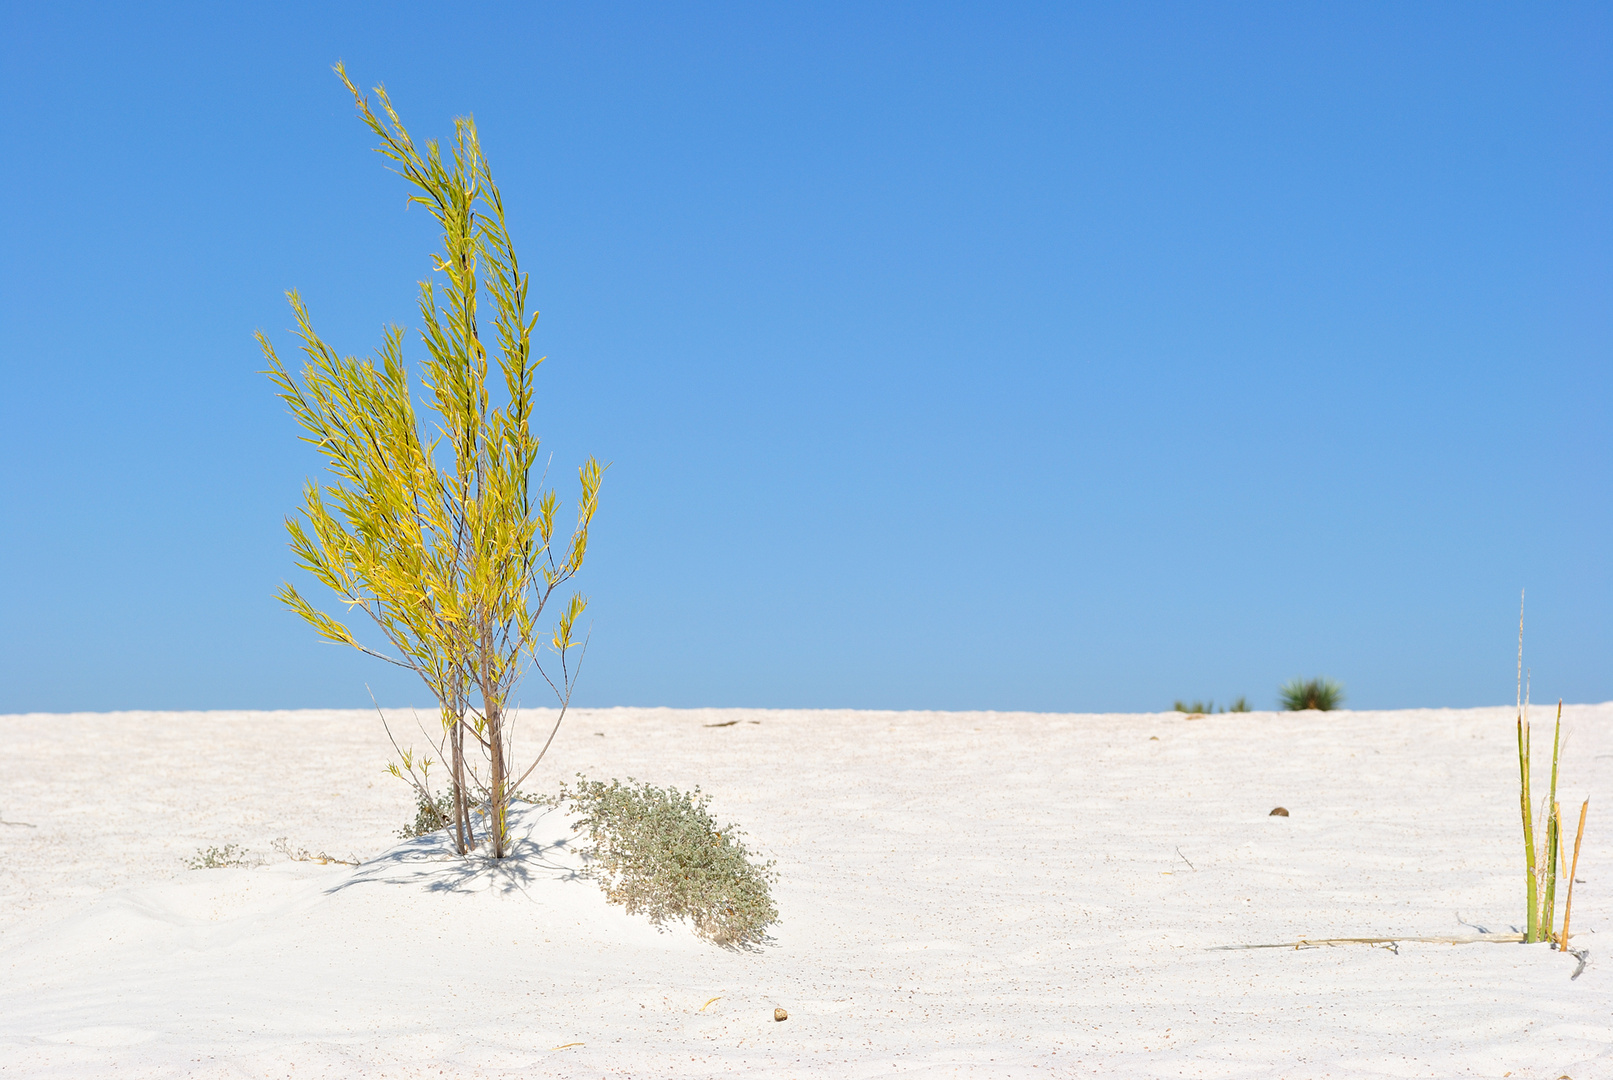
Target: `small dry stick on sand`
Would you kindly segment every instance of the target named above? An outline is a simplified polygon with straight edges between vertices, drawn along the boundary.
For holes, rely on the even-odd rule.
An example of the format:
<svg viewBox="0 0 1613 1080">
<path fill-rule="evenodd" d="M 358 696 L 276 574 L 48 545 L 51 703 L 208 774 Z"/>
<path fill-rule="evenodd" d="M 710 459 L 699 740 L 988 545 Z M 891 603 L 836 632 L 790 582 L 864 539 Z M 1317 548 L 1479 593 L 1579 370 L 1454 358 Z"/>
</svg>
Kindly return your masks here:
<svg viewBox="0 0 1613 1080">
<path fill-rule="evenodd" d="M 359 862 L 355 855 L 345 860 L 334 857 L 322 851 L 314 853 L 303 847 L 292 847 L 286 837 L 280 837 L 271 843 L 272 848 L 294 861 L 358 866 Z"/>
<path fill-rule="evenodd" d="M 1524 941 L 1525 935 L 1521 933 L 1458 936 L 1355 937 L 1320 939 L 1302 939 L 1292 942 L 1245 945 L 1231 945 L 1211 947 L 1211 951 L 1226 951 L 1281 948 L 1294 949 L 1351 944 L 1364 944 L 1377 945 L 1404 942 L 1449 944 L 1488 943 L 1518 943 Z"/>
</svg>

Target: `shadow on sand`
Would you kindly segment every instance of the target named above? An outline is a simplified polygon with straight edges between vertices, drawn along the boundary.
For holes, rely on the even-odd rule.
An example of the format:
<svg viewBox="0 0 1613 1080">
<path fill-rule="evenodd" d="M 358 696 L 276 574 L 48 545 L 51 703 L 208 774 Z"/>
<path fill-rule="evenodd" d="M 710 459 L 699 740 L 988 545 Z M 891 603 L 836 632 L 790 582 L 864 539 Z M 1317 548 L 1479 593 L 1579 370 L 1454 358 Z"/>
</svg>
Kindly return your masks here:
<svg viewBox="0 0 1613 1080">
<path fill-rule="evenodd" d="M 329 896 L 357 886 L 374 884 L 413 885 L 430 892 L 523 894 L 530 898 L 529 888 L 540 882 L 594 884 L 586 874 L 587 858 L 576 844 L 576 836 L 557 807 L 536 806 L 510 814 L 510 852 L 504 859 L 493 859 L 474 852 L 468 856 L 456 855 L 449 831 L 443 830 L 401 842 L 387 851 L 361 864 L 349 877 L 325 890 Z M 478 834 L 484 823 L 478 818 Z"/>
</svg>

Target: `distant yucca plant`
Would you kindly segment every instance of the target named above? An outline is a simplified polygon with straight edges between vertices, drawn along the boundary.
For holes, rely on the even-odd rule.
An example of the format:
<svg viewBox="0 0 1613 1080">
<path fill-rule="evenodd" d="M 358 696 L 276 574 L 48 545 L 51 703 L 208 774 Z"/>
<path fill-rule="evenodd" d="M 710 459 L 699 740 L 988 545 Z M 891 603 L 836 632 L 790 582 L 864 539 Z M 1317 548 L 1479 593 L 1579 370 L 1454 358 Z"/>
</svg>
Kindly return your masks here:
<svg viewBox="0 0 1613 1080">
<path fill-rule="evenodd" d="M 1285 711 L 1319 710 L 1328 711 L 1338 708 L 1345 699 L 1343 686 L 1326 678 L 1319 677 L 1310 679 L 1295 678 L 1279 687 L 1279 702 Z"/>
</svg>

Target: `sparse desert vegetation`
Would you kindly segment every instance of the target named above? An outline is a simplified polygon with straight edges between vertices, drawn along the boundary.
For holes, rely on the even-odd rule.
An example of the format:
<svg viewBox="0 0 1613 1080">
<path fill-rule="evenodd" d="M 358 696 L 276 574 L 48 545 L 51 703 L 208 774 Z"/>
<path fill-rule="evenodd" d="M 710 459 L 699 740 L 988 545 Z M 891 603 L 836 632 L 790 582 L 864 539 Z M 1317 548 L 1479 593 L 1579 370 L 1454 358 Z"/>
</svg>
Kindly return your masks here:
<svg viewBox="0 0 1613 1080">
<path fill-rule="evenodd" d="M 1174 702 L 1174 711 L 1191 714 L 1205 715 L 1217 713 L 1234 713 L 1250 711 L 1246 697 L 1238 696 L 1229 705 L 1218 707 L 1213 700 L 1185 702 L 1179 699 Z"/>
<path fill-rule="evenodd" d="M 721 870 L 716 834 L 741 821 L 752 863 L 778 859 L 768 893 L 781 916 L 752 949 L 716 948 L 670 902 L 659 926 L 606 900 L 572 807 L 520 806 L 514 859 L 458 858 L 447 834 L 400 843 L 396 831 L 419 807 L 378 769 L 390 749 L 371 712 L 76 716 L 73 744 L 36 717 L 0 718 L 5 819 L 39 826 L 0 829 L 6 872 L 0 897 L 0 1054 L 22 1075 L 49 1075 L 59 1062 L 142 1066 L 233 1054 L 353 1076 L 501 1070 L 514 1060 L 540 1076 L 565 1054 L 597 1073 L 659 1074 L 669 1045 L 686 1051 L 680 1076 L 844 1075 L 846 1057 L 981 1062 L 1032 1075 L 1214 1073 L 1232 1046 L 1338 1064 L 1338 1074 L 1393 1076 L 1412 1060 L 1430 1073 L 1593 1075 L 1606 1046 L 1582 1020 L 1606 1012 L 1613 984 L 1594 946 L 1585 969 L 1542 943 L 1453 945 L 1408 940 L 1470 935 L 1526 929 L 1515 711 L 1509 706 L 1427 713 L 1295 712 L 1280 723 L 1161 723 L 1158 715 L 594 710 L 559 735 L 549 763 L 569 775 L 646 778 L 666 795 L 713 792 L 705 819 L 670 804 L 653 846 Z M 1600 755 L 1613 755 L 1613 706 L 1564 705 L 1558 788 L 1568 860 L 1574 831 L 1564 792 L 1596 802 L 1611 789 Z M 1599 877 L 1610 850 L 1590 815 L 1572 901 L 1573 948 L 1584 948 L 1613 911 Z M 175 873 L 198 844 L 226 840 L 271 857 L 258 867 Z M 285 743 L 320 747 L 319 768 L 286 770 L 266 785 L 243 784 Z M 1379 940 L 1333 947 L 1211 951 L 1221 946 L 1351 938 Z M 79 1033 L 92 994 L 96 1029 L 78 1045 L 41 1039 L 39 1031 Z M 104 778 L 79 790 L 81 746 L 94 745 Z M 409 1041 L 431 1024 L 461 1033 L 444 1047 Z M 307 844 L 311 862 L 270 851 L 282 834 Z M 1561 1040 L 1518 1040 L 1523 1022 L 1561 1030 Z M 647 785 L 623 780 L 611 798 L 623 807 Z M 1558 878 L 1554 934 L 1563 934 L 1566 874 Z M 1532 799 L 1548 791 L 1549 730 Z M 109 1032 L 139 1032 L 138 1044 L 95 1046 Z M 146 762 L 161 760 L 168 781 L 154 792 Z M 362 859 L 360 867 L 318 861 L 321 852 Z"/>
<path fill-rule="evenodd" d="M 1343 685 L 1322 677 L 1308 679 L 1296 677 L 1280 687 L 1278 694 L 1281 709 L 1288 711 L 1303 711 L 1307 710 L 1330 711 L 1339 708 L 1345 699 Z"/>
<path fill-rule="evenodd" d="M 719 826 L 708 810 L 709 798 L 697 788 L 690 793 L 635 782 L 591 781 L 581 776 L 563 793 L 578 816 L 575 824 L 588 838 L 598 877 L 610 901 L 659 923 L 672 919 L 687 919 L 698 934 L 722 945 L 750 945 L 759 942 L 779 914 L 769 888 L 775 877 L 772 861 L 756 862 L 733 824 Z"/>
<path fill-rule="evenodd" d="M 191 869 L 211 869 L 247 866 L 246 850 L 235 844 L 227 844 L 222 846 L 210 846 L 198 849 L 194 856 L 187 860 L 186 865 Z"/>
<path fill-rule="evenodd" d="M 441 251 L 431 259 L 436 275 L 418 288 L 426 414 L 420 416 L 404 355 L 405 331 L 392 326 L 372 359 L 343 356 L 320 336 L 299 293 L 288 292 L 306 365 L 294 376 L 265 333 L 257 334 L 269 376 L 309 442 L 327 458 L 329 484 L 306 483 L 300 515 L 285 521 L 297 563 L 386 643 L 372 646 L 345 622 L 318 609 L 289 581 L 278 596 L 326 641 L 358 649 L 416 673 L 437 702 L 440 725 L 425 736 L 435 757 L 397 745 L 392 774 L 412 784 L 422 809 L 413 828 L 435 830 L 446 797 L 456 850 L 503 857 L 508 851 L 508 815 L 515 792 L 541 761 L 568 709 L 587 639 L 577 624 L 588 603 L 580 592 L 556 599 L 583 566 L 604 467 L 591 456 L 580 468 L 576 521 L 568 539 L 557 527 L 558 495 L 533 481 L 540 445 L 534 429 L 536 357 L 530 344 L 537 313 L 528 314 L 528 284 L 506 224 L 505 206 L 471 117 L 456 118 L 450 155 L 434 140 L 417 146 L 382 86 L 374 89 L 380 115 L 338 62 L 336 70 L 382 153 L 410 186 L 409 202 L 424 207 L 441 229 Z M 530 667 L 553 692 L 559 711 L 547 739 L 530 759 L 517 760 L 510 704 L 517 685 Z M 446 794 L 435 791 L 429 769 L 441 761 L 448 771 Z M 553 602 L 561 611 L 551 634 L 539 626 Z"/>
</svg>

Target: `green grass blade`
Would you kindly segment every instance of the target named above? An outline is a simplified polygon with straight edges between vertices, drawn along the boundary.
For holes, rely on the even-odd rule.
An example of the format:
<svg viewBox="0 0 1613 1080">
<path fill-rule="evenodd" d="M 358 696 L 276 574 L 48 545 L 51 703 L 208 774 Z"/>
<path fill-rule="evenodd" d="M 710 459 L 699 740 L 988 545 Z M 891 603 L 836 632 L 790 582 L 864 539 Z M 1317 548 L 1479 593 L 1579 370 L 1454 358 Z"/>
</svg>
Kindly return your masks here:
<svg viewBox="0 0 1613 1080">
<path fill-rule="evenodd" d="M 1538 879 L 1536 871 L 1536 852 L 1532 822 L 1528 736 L 1521 715 L 1517 725 L 1521 785 L 1520 790 L 1521 815 L 1524 838 L 1526 861 L 1526 921 L 1525 942 L 1538 942 Z"/>
</svg>

